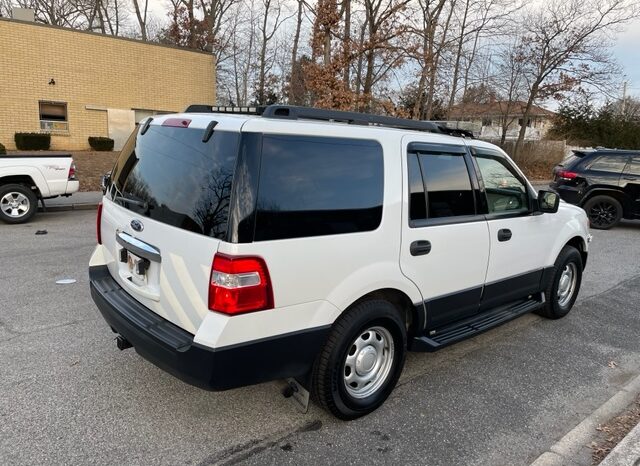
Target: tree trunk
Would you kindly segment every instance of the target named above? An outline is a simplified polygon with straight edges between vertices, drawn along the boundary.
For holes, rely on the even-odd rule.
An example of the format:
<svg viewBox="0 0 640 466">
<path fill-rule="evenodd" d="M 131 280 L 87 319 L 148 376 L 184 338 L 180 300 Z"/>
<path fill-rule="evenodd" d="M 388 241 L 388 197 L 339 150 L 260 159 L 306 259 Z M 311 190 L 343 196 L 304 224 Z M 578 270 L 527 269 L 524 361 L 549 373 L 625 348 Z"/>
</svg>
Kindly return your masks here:
<svg viewBox="0 0 640 466">
<path fill-rule="evenodd" d="M 459 40 L 457 45 L 453 76 L 451 86 L 451 92 L 447 109 L 447 117 L 449 120 L 452 109 L 455 103 L 455 98 L 457 91 L 457 81 L 459 77 L 460 69 L 460 65 L 465 36 L 467 18 L 470 4 L 470 0 L 466 0 L 465 9 L 463 16 Z"/>
<path fill-rule="evenodd" d="M 148 0 L 145 0 L 144 11 L 144 15 L 143 15 L 139 6 L 138 0 L 133 0 L 134 7 L 136 16 L 139 24 L 141 35 L 142 40 L 145 41 L 147 40 L 146 21 L 147 10 L 148 4 Z"/>
<path fill-rule="evenodd" d="M 516 142 L 513 155 L 514 159 L 518 155 L 524 141 L 526 135 L 527 123 L 530 116 L 534 101 L 536 99 L 540 83 L 541 82 L 536 81 L 532 86 L 525 110 L 523 114 L 523 123 L 520 129 L 517 141 Z"/>
<path fill-rule="evenodd" d="M 343 64 L 344 68 L 343 73 L 343 82 L 346 90 L 350 90 L 350 66 L 351 40 L 350 36 L 351 20 L 351 0 L 343 0 L 344 12 L 344 27 L 343 50 Z"/>
<path fill-rule="evenodd" d="M 292 83 L 294 71 L 294 67 L 296 66 L 299 41 L 301 30 L 302 19 L 303 9 L 303 4 L 304 0 L 298 0 L 298 6 L 296 23 L 296 27 L 292 49 L 291 62 L 288 98 L 290 104 L 294 97 L 294 93 Z"/>
</svg>

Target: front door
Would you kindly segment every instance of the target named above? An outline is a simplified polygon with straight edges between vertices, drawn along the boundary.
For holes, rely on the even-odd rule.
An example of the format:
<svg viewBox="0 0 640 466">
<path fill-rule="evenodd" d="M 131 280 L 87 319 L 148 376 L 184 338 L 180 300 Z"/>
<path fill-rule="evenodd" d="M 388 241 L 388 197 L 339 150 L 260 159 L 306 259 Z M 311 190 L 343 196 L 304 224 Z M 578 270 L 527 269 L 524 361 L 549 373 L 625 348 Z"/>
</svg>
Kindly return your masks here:
<svg viewBox="0 0 640 466">
<path fill-rule="evenodd" d="M 418 286 L 425 301 L 427 314 L 425 330 L 430 331 L 477 313 L 488 263 L 490 243 L 488 230 L 484 215 L 479 215 L 476 207 L 477 179 L 472 168 L 472 163 L 464 145 L 434 144 L 419 141 L 419 137 L 404 137 L 403 142 L 403 168 L 408 178 L 403 209 L 402 242 L 400 260 L 402 272 Z"/>
<path fill-rule="evenodd" d="M 625 168 L 620 181 L 620 185 L 627 195 L 629 205 L 627 210 L 636 218 L 640 218 L 640 155 L 634 155 L 629 161 Z"/>
<path fill-rule="evenodd" d="M 507 158 L 500 152 L 482 148 L 472 148 L 473 157 L 480 173 L 481 194 L 486 201 L 487 221 L 491 245 L 491 255 L 488 262 L 486 281 L 480 308 L 480 312 L 524 298 L 539 291 L 544 267 L 551 264 L 545 264 L 549 245 L 554 244 L 554 235 L 557 230 L 557 223 L 550 214 L 532 214 L 530 193 L 524 180 Z"/>
</svg>

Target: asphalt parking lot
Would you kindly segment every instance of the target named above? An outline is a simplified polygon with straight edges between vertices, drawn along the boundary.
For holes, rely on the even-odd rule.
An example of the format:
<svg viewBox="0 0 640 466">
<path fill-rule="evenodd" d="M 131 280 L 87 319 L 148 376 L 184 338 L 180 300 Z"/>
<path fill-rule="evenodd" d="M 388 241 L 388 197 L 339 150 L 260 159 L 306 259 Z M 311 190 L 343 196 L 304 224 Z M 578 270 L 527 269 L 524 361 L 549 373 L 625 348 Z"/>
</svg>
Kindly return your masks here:
<svg viewBox="0 0 640 466">
<path fill-rule="evenodd" d="M 87 263 L 94 245 L 95 213 L 88 211 L 39 214 L 31 224 L 16 226 L 0 225 L 0 464 L 208 464 L 242 462 L 257 464 L 342 464 L 413 463 L 438 465 L 461 464 L 528 464 L 640 372 L 640 222 L 626 222 L 611 231 L 595 231 L 579 300 L 569 316 L 557 322 L 531 315 L 434 354 L 410 354 L 400 384 L 385 405 L 370 416 L 348 423 L 337 421 L 313 405 L 307 414 L 299 414 L 292 403 L 280 395 L 281 381 L 219 393 L 210 393 L 188 386 L 143 360 L 133 350 L 117 351 L 113 336 L 92 302 L 88 289 Z M 56 285 L 59 278 L 76 278 L 76 284 Z M 47 235 L 35 235 L 36 230 L 47 230 Z"/>
</svg>

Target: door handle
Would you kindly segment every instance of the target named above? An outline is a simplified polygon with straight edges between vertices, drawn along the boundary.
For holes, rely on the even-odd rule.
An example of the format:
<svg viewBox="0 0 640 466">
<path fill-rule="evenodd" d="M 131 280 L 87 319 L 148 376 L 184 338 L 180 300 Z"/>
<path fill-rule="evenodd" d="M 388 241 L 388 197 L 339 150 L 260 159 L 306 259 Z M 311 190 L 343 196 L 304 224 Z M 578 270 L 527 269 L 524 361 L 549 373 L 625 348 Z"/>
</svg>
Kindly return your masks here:
<svg viewBox="0 0 640 466">
<path fill-rule="evenodd" d="M 507 229 L 500 229 L 498 232 L 498 241 L 501 242 L 509 241 L 511 239 L 512 235 L 512 234 L 511 230 Z"/>
<path fill-rule="evenodd" d="M 623 176 L 623 180 L 630 181 L 636 181 L 640 180 L 640 178 L 636 177 L 628 176 Z"/>
<path fill-rule="evenodd" d="M 410 248 L 410 252 L 412 256 L 427 255 L 431 250 L 431 245 L 430 241 L 424 240 L 419 240 L 411 243 Z"/>
</svg>

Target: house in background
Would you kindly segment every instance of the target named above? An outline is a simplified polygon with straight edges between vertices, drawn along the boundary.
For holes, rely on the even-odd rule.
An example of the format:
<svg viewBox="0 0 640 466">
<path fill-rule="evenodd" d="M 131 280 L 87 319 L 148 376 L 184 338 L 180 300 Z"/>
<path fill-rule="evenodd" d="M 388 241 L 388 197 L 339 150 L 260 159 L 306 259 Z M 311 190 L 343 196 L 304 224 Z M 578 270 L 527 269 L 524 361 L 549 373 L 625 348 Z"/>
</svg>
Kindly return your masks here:
<svg viewBox="0 0 640 466">
<path fill-rule="evenodd" d="M 510 102 L 494 100 L 483 103 L 472 102 L 459 104 L 453 107 L 447 125 L 460 128 L 467 127 L 474 132 L 475 136 L 484 139 L 501 139 L 503 128 L 507 127 L 506 139 L 517 139 L 521 126 L 526 125 L 525 140 L 538 140 L 543 138 L 551 127 L 555 113 L 542 107 L 534 105 L 530 116 L 525 124 L 523 114 L 527 103 L 520 101 Z"/>
<path fill-rule="evenodd" d="M 0 142 L 10 149 L 15 149 L 14 136 L 15 132 L 44 132 L 52 134 L 51 148 L 58 150 L 88 150 L 88 136 L 104 136 L 114 139 L 116 151 L 121 147 L 141 119 L 156 114 L 182 111 L 189 105 L 195 103 L 211 105 L 215 103 L 215 67 L 213 55 L 193 50 L 35 23 L 28 20 L 34 15 L 21 15 L 24 20 L 0 18 L 0 126 Z"/>
</svg>

